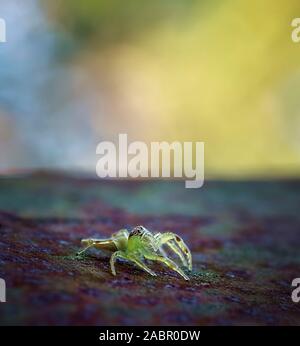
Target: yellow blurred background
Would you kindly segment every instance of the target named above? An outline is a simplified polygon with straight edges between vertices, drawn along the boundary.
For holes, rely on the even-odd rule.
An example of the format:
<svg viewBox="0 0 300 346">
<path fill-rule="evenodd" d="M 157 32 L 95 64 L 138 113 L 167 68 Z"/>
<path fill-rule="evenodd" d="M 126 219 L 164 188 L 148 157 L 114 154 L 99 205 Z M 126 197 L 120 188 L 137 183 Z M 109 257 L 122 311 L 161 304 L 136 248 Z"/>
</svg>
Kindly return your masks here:
<svg viewBox="0 0 300 346">
<path fill-rule="evenodd" d="M 220 178 L 245 178 L 287 176 L 298 176 L 300 172 L 300 44 L 292 41 L 291 19 L 300 16 L 300 0 L 230 1 L 159 1 L 83 0 L 31 1 L 31 6 L 19 6 L 6 12 L 14 20 L 22 18 L 22 11 L 37 13 L 39 18 L 28 15 L 24 31 L 27 36 L 19 38 L 19 43 L 26 42 L 29 46 L 39 42 L 35 48 L 22 58 L 16 58 L 18 47 L 13 48 L 13 34 L 6 45 L 1 45 L 0 54 L 6 58 L 6 77 L 11 91 L 7 92 L 2 78 L 0 96 L 0 145 L 4 154 L 0 157 L 0 168 L 4 171 L 19 168 L 57 168 L 94 170 L 96 160 L 95 149 L 99 140 L 116 140 L 119 133 L 128 133 L 130 141 L 205 141 L 205 177 Z M 11 69 L 11 75 L 29 73 L 22 79 L 23 89 L 8 73 Z M 28 71 L 26 58 L 33 66 Z M 5 0 L 4 8 L 12 8 Z M 0 81 L 4 69 L 0 67 Z M 7 31 L 18 30 L 8 26 Z"/>
</svg>

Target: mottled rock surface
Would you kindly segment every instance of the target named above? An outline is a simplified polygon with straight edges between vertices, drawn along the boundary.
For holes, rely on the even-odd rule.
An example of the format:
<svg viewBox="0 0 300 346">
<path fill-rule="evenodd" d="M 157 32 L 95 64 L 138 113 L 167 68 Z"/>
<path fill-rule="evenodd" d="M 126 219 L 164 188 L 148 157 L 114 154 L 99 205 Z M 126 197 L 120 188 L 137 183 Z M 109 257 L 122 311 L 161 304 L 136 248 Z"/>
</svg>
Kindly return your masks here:
<svg viewBox="0 0 300 346">
<path fill-rule="evenodd" d="M 291 280 L 300 276 L 300 183 L 296 181 L 250 182 L 208 182 L 199 190 L 185 190 L 183 182 L 146 181 L 142 182 L 118 181 L 105 181 L 52 174 L 35 174 L 21 177 L 0 178 L 0 276 L 7 281 L 7 303 L 0 304 L 0 324 L 35 325 L 179 325 L 248 324 L 281 325 L 300 324 L 300 303 L 296 304 L 291 301 Z M 80 245 L 80 239 L 88 236 L 105 237 L 122 227 L 130 228 L 141 223 L 151 230 L 160 231 L 170 230 L 182 236 L 192 250 L 194 265 L 190 282 L 186 282 L 175 273 L 158 263 L 148 264 L 159 275 L 155 279 L 127 262 L 117 262 L 117 277 L 111 275 L 109 265 L 109 254 L 93 251 L 81 257 L 74 256 Z"/>
</svg>

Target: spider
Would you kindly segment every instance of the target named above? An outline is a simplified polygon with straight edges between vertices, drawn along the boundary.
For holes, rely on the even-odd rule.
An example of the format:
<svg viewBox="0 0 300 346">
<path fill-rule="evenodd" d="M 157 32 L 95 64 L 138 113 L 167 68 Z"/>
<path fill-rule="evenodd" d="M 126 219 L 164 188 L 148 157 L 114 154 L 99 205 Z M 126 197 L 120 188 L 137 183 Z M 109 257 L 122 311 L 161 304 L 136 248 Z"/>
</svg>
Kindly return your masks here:
<svg viewBox="0 0 300 346">
<path fill-rule="evenodd" d="M 181 275 L 185 280 L 189 280 L 189 278 L 179 266 L 174 261 L 167 257 L 166 253 L 161 246 L 165 245 L 178 256 L 182 263 L 187 269 L 192 270 L 192 257 L 189 249 L 182 239 L 178 235 L 171 232 L 153 234 L 143 226 L 136 226 L 129 233 L 127 229 L 122 229 L 115 233 L 108 239 L 82 239 L 81 243 L 86 246 L 82 251 L 78 252 L 78 255 L 82 254 L 88 249 L 93 247 L 99 249 L 113 251 L 110 261 L 111 270 L 113 275 L 116 275 L 115 262 L 118 259 L 124 259 L 130 261 L 153 276 L 157 274 L 151 270 L 144 262 L 143 259 L 162 262 L 163 263 Z"/>
</svg>

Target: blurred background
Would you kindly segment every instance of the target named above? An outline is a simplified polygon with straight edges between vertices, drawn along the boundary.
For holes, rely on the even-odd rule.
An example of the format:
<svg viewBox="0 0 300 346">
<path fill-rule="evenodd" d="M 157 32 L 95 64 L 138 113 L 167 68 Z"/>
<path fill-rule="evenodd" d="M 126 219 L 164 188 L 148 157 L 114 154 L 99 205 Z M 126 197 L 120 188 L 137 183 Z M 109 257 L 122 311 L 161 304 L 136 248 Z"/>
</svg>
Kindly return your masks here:
<svg viewBox="0 0 300 346">
<path fill-rule="evenodd" d="M 300 0 L 209 1 L 183 0 L 144 1 L 138 0 L 0 0 L 0 17 L 7 21 L 7 42 L 0 45 L 0 173 L 9 173 L 27 169 L 81 170 L 94 172 L 97 159 L 95 152 L 96 146 L 101 140 L 117 140 L 118 133 L 128 133 L 130 141 L 205 141 L 205 175 L 211 178 L 227 178 L 298 177 L 300 169 L 300 45 L 291 41 L 291 19 L 300 16 Z"/>
</svg>

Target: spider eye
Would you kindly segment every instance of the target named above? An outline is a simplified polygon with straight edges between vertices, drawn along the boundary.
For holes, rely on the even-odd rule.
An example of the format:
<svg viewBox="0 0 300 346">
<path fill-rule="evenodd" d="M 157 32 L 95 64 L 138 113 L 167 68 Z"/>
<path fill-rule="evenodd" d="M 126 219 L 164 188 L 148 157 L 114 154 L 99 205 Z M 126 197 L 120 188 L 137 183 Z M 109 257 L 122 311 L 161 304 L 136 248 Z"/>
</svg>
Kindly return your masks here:
<svg viewBox="0 0 300 346">
<path fill-rule="evenodd" d="M 144 227 L 142 226 L 137 226 L 133 228 L 129 235 L 129 237 L 134 236 L 141 236 L 144 232 Z"/>
</svg>

